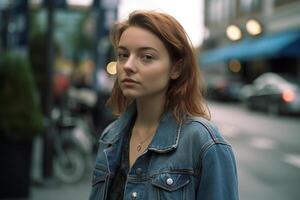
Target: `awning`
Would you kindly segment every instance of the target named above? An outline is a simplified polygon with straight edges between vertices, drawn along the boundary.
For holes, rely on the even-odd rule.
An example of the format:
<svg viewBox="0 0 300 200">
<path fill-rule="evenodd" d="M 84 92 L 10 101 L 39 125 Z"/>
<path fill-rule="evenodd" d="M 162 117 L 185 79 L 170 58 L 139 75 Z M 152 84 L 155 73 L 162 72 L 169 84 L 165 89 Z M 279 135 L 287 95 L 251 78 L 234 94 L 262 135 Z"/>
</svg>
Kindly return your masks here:
<svg viewBox="0 0 300 200">
<path fill-rule="evenodd" d="M 204 52 L 202 54 L 200 57 L 200 64 L 205 65 L 213 64 L 213 63 L 226 61 L 230 59 L 247 60 L 257 59 L 262 58 L 290 57 L 300 57 L 300 30 L 295 31 L 285 32 L 281 33 L 272 35 L 267 35 L 256 39 L 254 38 L 245 39 L 238 43 L 217 49 Z"/>
</svg>

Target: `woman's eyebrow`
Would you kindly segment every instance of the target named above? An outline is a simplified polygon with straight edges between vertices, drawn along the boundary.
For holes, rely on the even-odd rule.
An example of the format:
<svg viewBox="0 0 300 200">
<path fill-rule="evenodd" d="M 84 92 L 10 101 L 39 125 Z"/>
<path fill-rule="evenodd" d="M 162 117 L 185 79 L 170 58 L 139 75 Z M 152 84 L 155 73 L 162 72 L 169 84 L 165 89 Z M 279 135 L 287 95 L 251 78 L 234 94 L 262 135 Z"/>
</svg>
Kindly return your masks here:
<svg viewBox="0 0 300 200">
<path fill-rule="evenodd" d="M 138 48 L 139 51 L 143 51 L 152 50 L 158 53 L 159 52 L 156 48 L 150 47 L 142 47 Z"/>
<path fill-rule="evenodd" d="M 118 46 L 118 50 L 127 50 L 127 48 L 123 46 Z"/>
<path fill-rule="evenodd" d="M 152 50 L 156 52 L 157 54 L 159 52 L 156 48 L 147 46 L 143 47 L 140 47 L 136 50 L 141 51 Z M 128 48 L 124 46 L 118 46 L 118 49 L 121 50 L 128 50 Z"/>
</svg>

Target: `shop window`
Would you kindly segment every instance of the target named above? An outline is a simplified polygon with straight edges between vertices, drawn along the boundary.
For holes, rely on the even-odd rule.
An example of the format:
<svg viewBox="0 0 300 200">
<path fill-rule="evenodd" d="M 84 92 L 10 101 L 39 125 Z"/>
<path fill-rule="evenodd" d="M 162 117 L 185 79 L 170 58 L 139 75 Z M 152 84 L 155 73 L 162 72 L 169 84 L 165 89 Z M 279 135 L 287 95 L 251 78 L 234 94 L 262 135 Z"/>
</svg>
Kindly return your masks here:
<svg viewBox="0 0 300 200">
<path fill-rule="evenodd" d="M 207 10 L 207 14 L 208 20 L 206 21 L 210 24 L 220 24 L 224 23 L 223 19 L 224 20 L 225 7 L 224 3 L 225 4 L 223 0 L 208 0 L 207 2 L 206 0 L 207 7 L 206 5 Z"/>
<path fill-rule="evenodd" d="M 275 6 L 278 7 L 286 5 L 297 2 L 299 2 L 299 0 L 275 0 Z"/>
<path fill-rule="evenodd" d="M 262 12 L 263 1 L 259 0 L 242 0 L 240 3 L 240 16 L 247 16 L 253 14 L 259 13 Z"/>
</svg>

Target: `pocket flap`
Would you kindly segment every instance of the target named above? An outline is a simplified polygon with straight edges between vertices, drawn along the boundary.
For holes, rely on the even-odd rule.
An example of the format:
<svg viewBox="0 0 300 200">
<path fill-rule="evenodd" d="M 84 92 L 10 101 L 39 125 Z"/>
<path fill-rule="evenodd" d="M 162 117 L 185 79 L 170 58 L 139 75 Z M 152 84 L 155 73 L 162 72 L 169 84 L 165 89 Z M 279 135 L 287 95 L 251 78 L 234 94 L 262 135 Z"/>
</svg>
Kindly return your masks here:
<svg viewBox="0 0 300 200">
<path fill-rule="evenodd" d="M 93 173 L 92 184 L 93 186 L 98 183 L 104 181 L 105 181 L 106 178 L 108 174 L 108 172 L 103 170 L 103 167 L 96 165 L 94 170 Z"/>
<path fill-rule="evenodd" d="M 156 176 L 152 179 L 152 185 L 163 189 L 169 191 L 173 191 L 177 190 L 182 187 L 186 185 L 190 182 L 190 176 L 186 174 L 170 173 L 164 173 Z"/>
</svg>

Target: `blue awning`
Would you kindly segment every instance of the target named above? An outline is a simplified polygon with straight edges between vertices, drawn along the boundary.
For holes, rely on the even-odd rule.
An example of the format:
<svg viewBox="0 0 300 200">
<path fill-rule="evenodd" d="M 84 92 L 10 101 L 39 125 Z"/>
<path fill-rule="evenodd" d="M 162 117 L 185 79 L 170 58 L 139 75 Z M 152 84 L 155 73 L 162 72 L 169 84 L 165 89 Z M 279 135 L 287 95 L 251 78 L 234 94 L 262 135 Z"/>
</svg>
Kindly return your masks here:
<svg viewBox="0 0 300 200">
<path fill-rule="evenodd" d="M 288 57 L 300 57 L 300 30 L 294 31 L 281 33 L 272 35 L 267 35 L 256 39 L 254 38 L 242 40 L 241 42 L 214 50 L 207 51 L 202 53 L 200 57 L 200 63 L 204 65 L 213 64 L 213 63 L 226 61 L 230 59 L 247 60 L 263 58 Z"/>
</svg>

